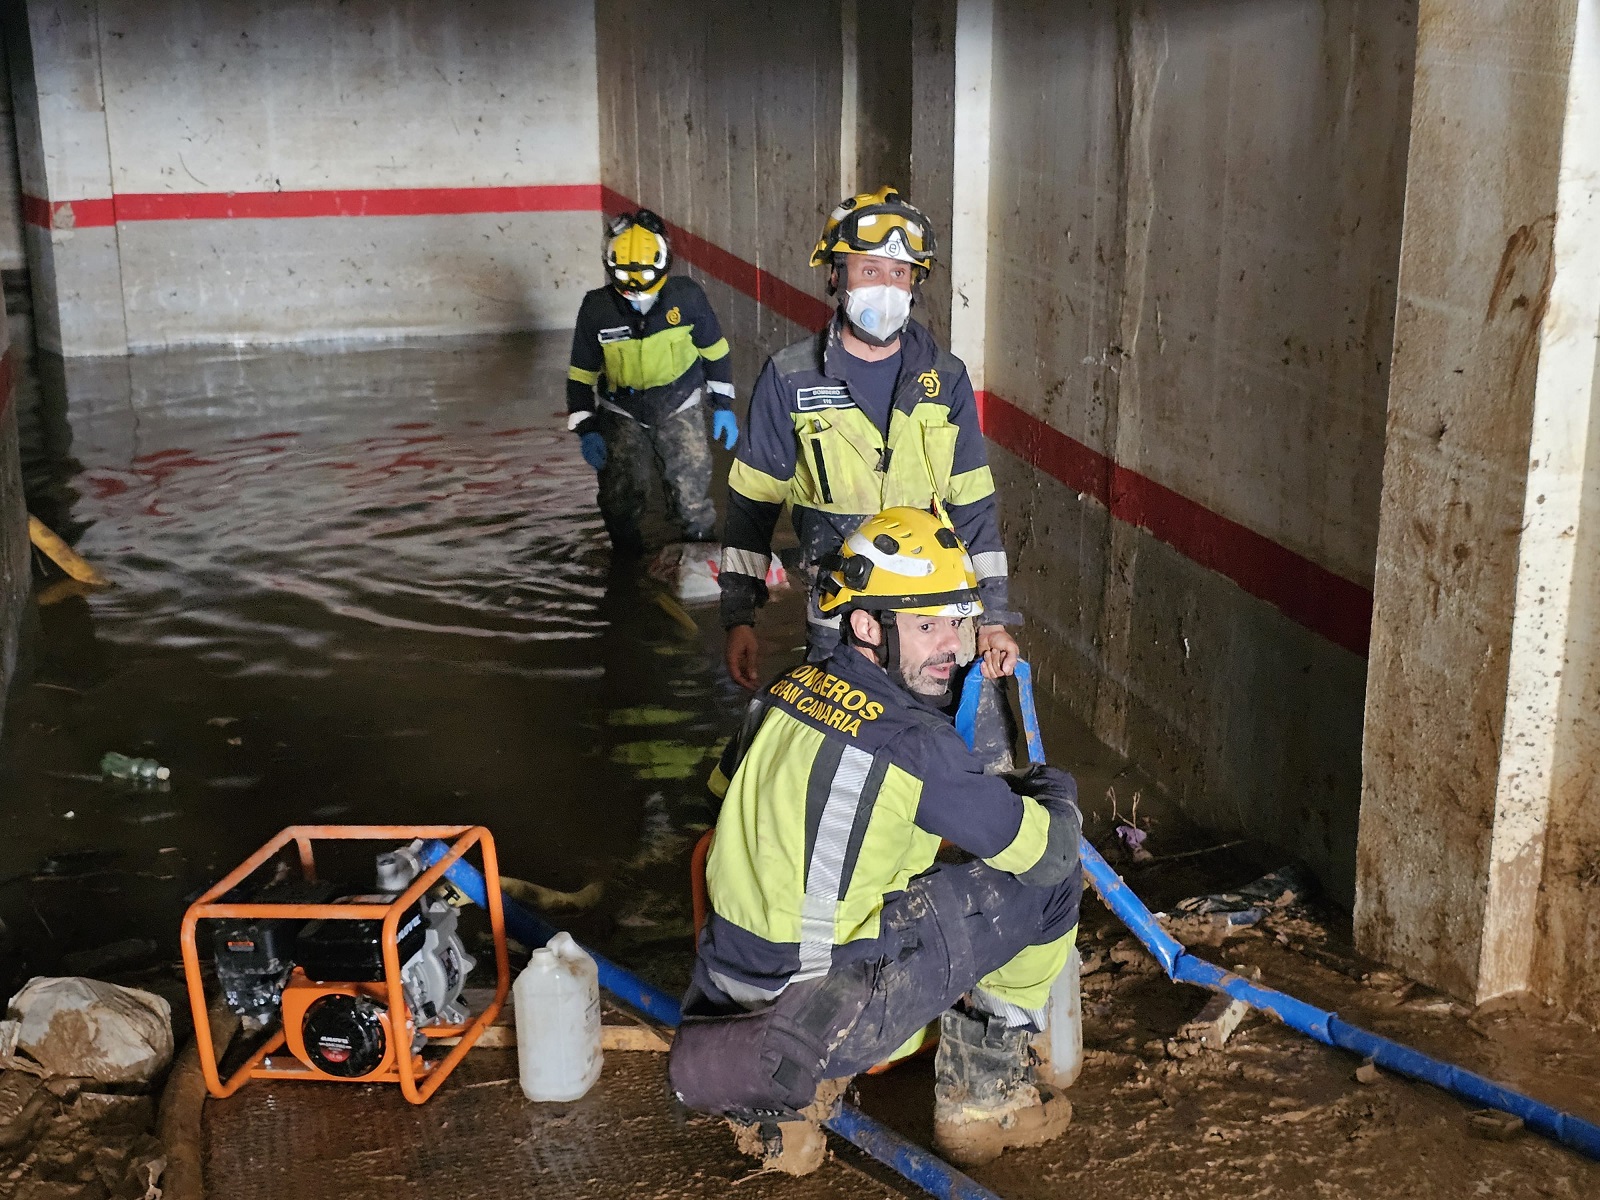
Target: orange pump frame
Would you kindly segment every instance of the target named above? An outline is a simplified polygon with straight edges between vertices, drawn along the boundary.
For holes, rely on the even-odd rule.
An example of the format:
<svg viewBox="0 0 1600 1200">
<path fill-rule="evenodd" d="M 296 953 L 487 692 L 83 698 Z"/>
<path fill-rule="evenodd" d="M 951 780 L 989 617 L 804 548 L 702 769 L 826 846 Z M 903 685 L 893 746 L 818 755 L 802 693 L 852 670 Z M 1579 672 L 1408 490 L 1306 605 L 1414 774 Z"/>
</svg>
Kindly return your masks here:
<svg viewBox="0 0 1600 1200">
<path fill-rule="evenodd" d="M 231 1095 L 251 1079 L 286 1079 L 325 1082 L 396 1082 L 409 1103 L 420 1104 L 429 1099 L 496 1018 L 509 994 L 510 974 L 497 857 L 491 833 L 483 826 L 307 826 L 287 827 L 206 892 L 185 913 L 181 930 L 181 947 L 200 1063 L 209 1094 L 219 1099 Z M 286 1045 L 286 1033 L 282 1025 L 224 1081 L 211 1033 L 195 935 L 199 921 L 218 918 L 326 920 L 381 920 L 381 943 L 388 1022 L 395 1045 L 389 1066 L 372 1074 L 344 1079 L 312 1070 L 284 1050 L 285 1063 L 271 1057 Z M 496 988 L 492 1002 L 469 1024 L 423 1026 L 420 1031 L 429 1039 L 460 1038 L 443 1059 L 430 1065 L 410 1051 L 411 1016 L 404 997 L 396 934 L 401 915 L 443 877 L 446 871 L 476 845 L 482 861 L 497 970 Z M 418 838 L 449 841 L 449 851 L 387 904 L 273 904 L 217 902 L 291 843 L 297 847 L 303 878 L 315 881 L 314 841 L 380 841 L 392 845 Z"/>
</svg>

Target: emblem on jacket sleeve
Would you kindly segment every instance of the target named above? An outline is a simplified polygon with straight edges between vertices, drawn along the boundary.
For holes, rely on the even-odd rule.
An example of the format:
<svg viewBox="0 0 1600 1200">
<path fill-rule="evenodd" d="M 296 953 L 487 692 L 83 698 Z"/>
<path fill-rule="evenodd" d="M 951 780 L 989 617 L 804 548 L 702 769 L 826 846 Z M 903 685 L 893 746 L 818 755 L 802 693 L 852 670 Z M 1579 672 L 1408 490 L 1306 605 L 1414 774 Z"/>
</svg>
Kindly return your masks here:
<svg viewBox="0 0 1600 1200">
<path fill-rule="evenodd" d="M 666 312 L 665 317 L 668 324 L 672 326 L 676 326 L 681 323 L 682 318 L 681 309 L 675 305 Z"/>
<path fill-rule="evenodd" d="M 918 381 L 923 387 L 926 397 L 930 399 L 936 398 L 940 394 L 941 382 L 938 372 L 932 368 L 918 375 Z"/>
</svg>

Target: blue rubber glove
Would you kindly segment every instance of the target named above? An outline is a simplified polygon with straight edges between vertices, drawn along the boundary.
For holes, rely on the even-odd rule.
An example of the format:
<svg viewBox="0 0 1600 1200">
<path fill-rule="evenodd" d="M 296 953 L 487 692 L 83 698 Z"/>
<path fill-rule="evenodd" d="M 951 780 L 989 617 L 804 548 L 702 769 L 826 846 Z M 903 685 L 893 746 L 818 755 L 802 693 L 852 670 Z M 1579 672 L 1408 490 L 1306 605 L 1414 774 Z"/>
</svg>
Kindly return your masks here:
<svg viewBox="0 0 1600 1200">
<path fill-rule="evenodd" d="M 715 412 L 713 418 L 713 440 L 721 440 L 725 449 L 732 450 L 738 440 L 739 432 L 737 418 L 731 410 L 722 409 Z"/>
<path fill-rule="evenodd" d="M 603 436 L 599 432 L 590 431 L 581 435 L 580 440 L 581 453 L 586 463 L 597 472 L 603 469 L 607 460 L 607 448 Z"/>
</svg>

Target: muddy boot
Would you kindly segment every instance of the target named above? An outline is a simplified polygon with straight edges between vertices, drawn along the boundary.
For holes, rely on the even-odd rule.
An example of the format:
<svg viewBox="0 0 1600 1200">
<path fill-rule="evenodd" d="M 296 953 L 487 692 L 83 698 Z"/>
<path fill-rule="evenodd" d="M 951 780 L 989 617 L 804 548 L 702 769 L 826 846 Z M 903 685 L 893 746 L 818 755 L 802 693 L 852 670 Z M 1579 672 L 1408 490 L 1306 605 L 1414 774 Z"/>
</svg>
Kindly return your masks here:
<svg viewBox="0 0 1600 1200">
<path fill-rule="evenodd" d="M 951 1161 L 961 1166 L 975 1166 L 997 1158 L 1005 1149 L 1037 1145 L 1056 1137 L 1069 1126 L 1072 1113 L 1070 1102 L 1051 1088 L 1037 1086 L 1032 1077 L 1029 1043 L 1032 1035 L 1024 1028 L 1007 1028 L 1001 1020 L 952 1009 L 943 1013 L 935 1067 L 934 1148 Z"/>
<path fill-rule="evenodd" d="M 728 1123 L 735 1136 L 736 1146 L 742 1153 L 761 1160 L 763 1168 L 797 1176 L 807 1175 L 818 1169 L 826 1158 L 826 1136 L 820 1125 L 837 1111 L 841 1098 L 851 1082 L 850 1077 L 820 1082 L 814 1101 L 800 1112 L 800 1119 L 784 1121 L 772 1118 L 756 1122 L 745 1122 L 729 1117 Z"/>
</svg>

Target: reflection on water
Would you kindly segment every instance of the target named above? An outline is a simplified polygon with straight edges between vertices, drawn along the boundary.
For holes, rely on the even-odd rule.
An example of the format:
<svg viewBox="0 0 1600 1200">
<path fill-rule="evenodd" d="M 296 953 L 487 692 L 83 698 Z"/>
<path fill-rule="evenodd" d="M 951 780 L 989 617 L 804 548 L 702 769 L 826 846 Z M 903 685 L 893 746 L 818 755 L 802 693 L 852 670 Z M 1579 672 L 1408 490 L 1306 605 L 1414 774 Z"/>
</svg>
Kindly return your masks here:
<svg viewBox="0 0 1600 1200">
<path fill-rule="evenodd" d="M 172 948 L 181 901 L 287 822 L 484 822 L 496 833 L 506 872 L 569 891 L 604 877 L 607 898 L 579 930 L 617 953 L 662 947 L 658 969 L 671 978 L 686 961 L 684 856 L 706 814 L 701 790 L 709 756 L 742 704 L 715 663 L 721 634 L 710 619 L 696 639 L 654 605 L 634 569 L 612 571 L 593 500 L 594 482 L 560 416 L 565 338 L 545 336 L 334 351 L 190 352 L 86 364 L 44 360 L 19 393 L 30 506 L 118 584 L 113 590 L 42 607 L 32 675 L 12 700 L 0 762 L 12 833 L 0 854 L 0 910 L 25 959 L 11 973 L 50 968 L 60 951 L 144 935 Z M 167 793 L 111 788 L 92 774 L 105 749 L 153 756 L 173 770 Z M 89 873 L 29 876 L 49 854 L 107 850 Z"/>
</svg>

